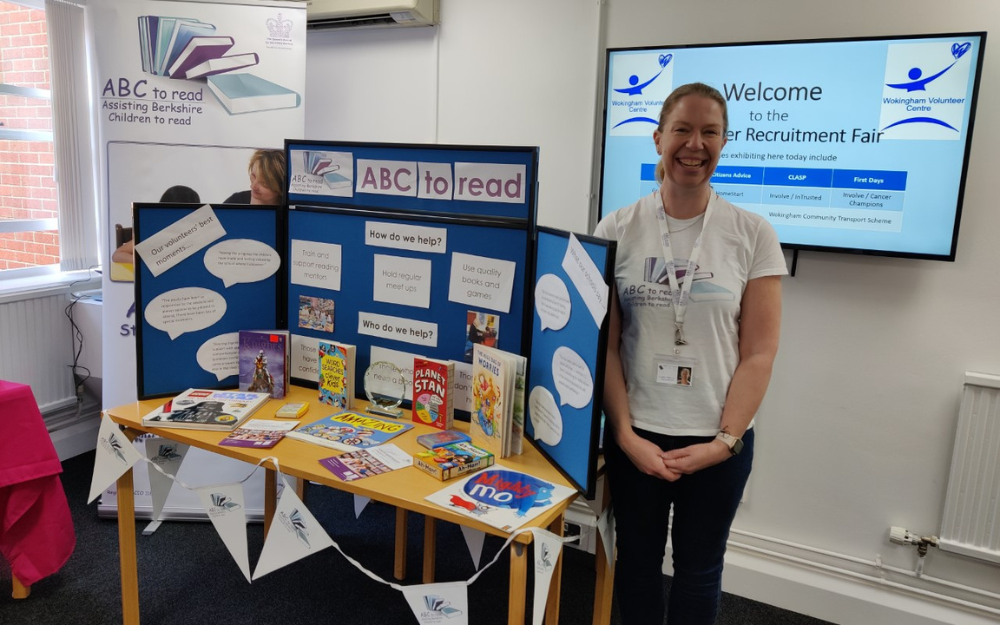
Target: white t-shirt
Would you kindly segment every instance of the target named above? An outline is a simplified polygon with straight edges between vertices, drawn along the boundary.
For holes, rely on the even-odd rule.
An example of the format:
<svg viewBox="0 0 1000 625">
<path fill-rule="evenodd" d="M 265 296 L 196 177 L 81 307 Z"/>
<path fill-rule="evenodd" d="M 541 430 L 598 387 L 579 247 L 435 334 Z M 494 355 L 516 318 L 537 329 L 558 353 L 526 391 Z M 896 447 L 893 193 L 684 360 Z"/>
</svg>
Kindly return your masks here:
<svg viewBox="0 0 1000 625">
<path fill-rule="evenodd" d="M 748 281 L 759 277 L 788 274 L 785 261 L 774 229 L 763 217 L 739 208 L 713 193 L 711 217 L 705 230 L 685 316 L 684 332 L 687 343 L 675 354 L 674 314 L 656 214 L 661 202 L 658 191 L 603 218 L 595 230 L 595 236 L 617 241 L 615 281 L 622 312 L 621 355 L 632 423 L 640 429 L 676 436 L 711 436 L 718 432 L 724 401 L 739 358 L 738 343 L 741 300 Z M 685 271 L 696 238 L 701 234 L 705 214 L 689 220 L 668 219 L 672 252 L 678 272 Z"/>
</svg>

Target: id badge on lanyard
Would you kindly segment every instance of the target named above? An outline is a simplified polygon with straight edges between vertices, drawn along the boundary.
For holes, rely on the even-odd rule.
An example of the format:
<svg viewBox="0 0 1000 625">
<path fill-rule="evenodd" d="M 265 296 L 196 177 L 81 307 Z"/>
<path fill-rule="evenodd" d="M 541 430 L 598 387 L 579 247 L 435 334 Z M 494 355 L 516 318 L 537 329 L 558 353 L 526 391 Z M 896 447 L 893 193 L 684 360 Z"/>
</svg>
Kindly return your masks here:
<svg viewBox="0 0 1000 625">
<path fill-rule="evenodd" d="M 693 246 L 683 278 L 683 284 L 678 280 L 674 257 L 671 246 L 669 229 L 665 211 L 661 203 L 657 211 L 657 220 L 660 228 L 661 240 L 667 275 L 671 291 L 672 309 L 674 313 L 675 339 L 674 354 L 680 354 L 682 346 L 687 344 L 684 335 L 684 322 L 691 286 L 694 280 L 694 274 L 701 251 L 703 237 L 713 213 L 715 196 L 712 196 L 707 205 L 701 230 Z"/>
</svg>

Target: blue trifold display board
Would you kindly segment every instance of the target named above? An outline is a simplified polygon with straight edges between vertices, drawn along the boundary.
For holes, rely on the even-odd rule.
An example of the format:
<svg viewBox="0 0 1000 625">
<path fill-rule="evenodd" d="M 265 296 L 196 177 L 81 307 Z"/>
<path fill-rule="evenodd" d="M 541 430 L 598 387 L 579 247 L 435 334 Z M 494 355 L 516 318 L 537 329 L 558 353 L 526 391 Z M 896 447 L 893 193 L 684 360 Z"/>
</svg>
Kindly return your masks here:
<svg viewBox="0 0 1000 625">
<path fill-rule="evenodd" d="M 284 249 L 284 226 L 280 206 L 210 205 L 225 234 L 157 276 L 153 275 L 146 261 L 137 254 L 135 280 L 137 367 L 137 394 L 140 399 L 171 396 L 190 388 L 236 388 L 239 378 L 235 372 L 222 378 L 199 365 L 198 351 L 204 347 L 203 359 L 211 359 L 211 339 L 243 329 L 274 329 L 280 327 L 284 301 L 279 270 L 260 280 L 233 283 L 227 286 L 222 278 L 210 272 L 205 262 L 206 255 L 215 246 L 226 241 L 247 240 L 258 241 L 272 248 L 280 259 Z M 201 205 L 135 203 L 133 207 L 134 239 L 140 243 L 195 212 Z M 206 328 L 197 323 L 187 324 L 189 330 L 171 337 L 184 323 L 168 323 L 173 329 L 168 333 L 166 324 L 151 325 L 149 305 L 157 306 L 160 297 L 172 298 L 167 315 L 205 318 L 194 307 L 214 306 L 225 311 L 219 319 Z M 197 299 L 185 299 L 185 289 L 201 289 L 193 294 Z"/>
<path fill-rule="evenodd" d="M 291 343 L 291 381 L 315 388 L 319 377 L 316 347 L 321 340 L 356 345 L 355 397 L 364 398 L 364 373 L 374 358 L 396 363 L 411 380 L 413 356 L 456 361 L 456 412 L 471 395 L 471 344 L 481 343 L 530 357 L 527 394 L 547 395 L 534 414 L 528 400 L 526 433 L 542 451 L 584 493 L 594 492 L 607 322 L 604 309 L 597 321 L 586 303 L 612 279 L 615 243 L 535 226 L 538 148 L 336 143 L 287 140 L 285 145 L 287 181 L 285 206 L 135 204 L 137 381 L 140 399 L 173 396 L 188 388 L 237 388 L 234 346 L 238 330 L 288 329 Z M 587 275 L 571 275 L 562 266 L 570 251 L 587 259 Z M 538 308 L 536 290 L 540 277 L 555 288 Z M 552 321 L 543 330 L 539 309 Z"/>
<path fill-rule="evenodd" d="M 596 485 L 597 452 L 602 412 L 603 384 L 609 316 L 605 313 L 598 324 L 585 303 L 584 293 L 595 294 L 599 289 L 594 286 L 599 278 L 608 289 L 613 288 L 616 242 L 545 228 L 539 228 L 536 245 L 536 264 L 529 372 L 526 432 L 540 450 L 588 497 L 593 497 Z M 593 283 L 573 279 L 563 266 L 570 264 L 571 236 L 583 248 L 598 273 Z M 609 291 L 605 291 L 605 307 L 610 301 Z"/>
</svg>

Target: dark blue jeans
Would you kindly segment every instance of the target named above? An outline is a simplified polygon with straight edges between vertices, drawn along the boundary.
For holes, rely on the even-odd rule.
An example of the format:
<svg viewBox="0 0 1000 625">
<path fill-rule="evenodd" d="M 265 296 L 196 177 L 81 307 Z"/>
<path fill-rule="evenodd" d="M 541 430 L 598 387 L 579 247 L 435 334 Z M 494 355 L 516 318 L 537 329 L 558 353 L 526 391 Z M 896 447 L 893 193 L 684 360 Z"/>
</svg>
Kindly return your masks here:
<svg viewBox="0 0 1000 625">
<path fill-rule="evenodd" d="M 674 573 L 666 613 L 668 625 L 711 625 L 715 623 L 721 592 L 721 578 L 727 538 L 745 485 L 751 470 L 754 445 L 753 429 L 743 435 L 744 446 L 741 453 L 719 464 L 671 482 L 641 473 L 617 446 L 612 436 L 607 437 L 605 454 L 617 535 L 616 591 L 623 625 L 664 625 L 664 604 L 662 565 L 668 530 L 669 511 L 673 505 L 672 548 Z M 636 429 L 636 433 L 653 442 L 666 451 L 712 440 L 712 437 L 680 437 L 657 434 Z"/>
</svg>

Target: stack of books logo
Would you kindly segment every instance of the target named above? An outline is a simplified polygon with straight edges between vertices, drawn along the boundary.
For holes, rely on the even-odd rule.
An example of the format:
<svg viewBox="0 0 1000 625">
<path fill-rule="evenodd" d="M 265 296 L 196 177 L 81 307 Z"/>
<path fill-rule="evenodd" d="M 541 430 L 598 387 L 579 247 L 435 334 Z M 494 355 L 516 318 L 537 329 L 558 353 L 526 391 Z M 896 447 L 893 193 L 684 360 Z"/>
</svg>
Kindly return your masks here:
<svg viewBox="0 0 1000 625">
<path fill-rule="evenodd" d="M 210 90 L 230 115 L 295 107 L 301 103 L 301 96 L 294 91 L 250 73 L 237 71 L 257 65 L 260 59 L 257 53 L 228 54 L 236 43 L 232 37 L 216 34 L 216 27 L 193 18 L 177 18 L 146 15 L 138 18 L 139 40 L 143 72 L 174 79 L 205 79 Z"/>
</svg>

